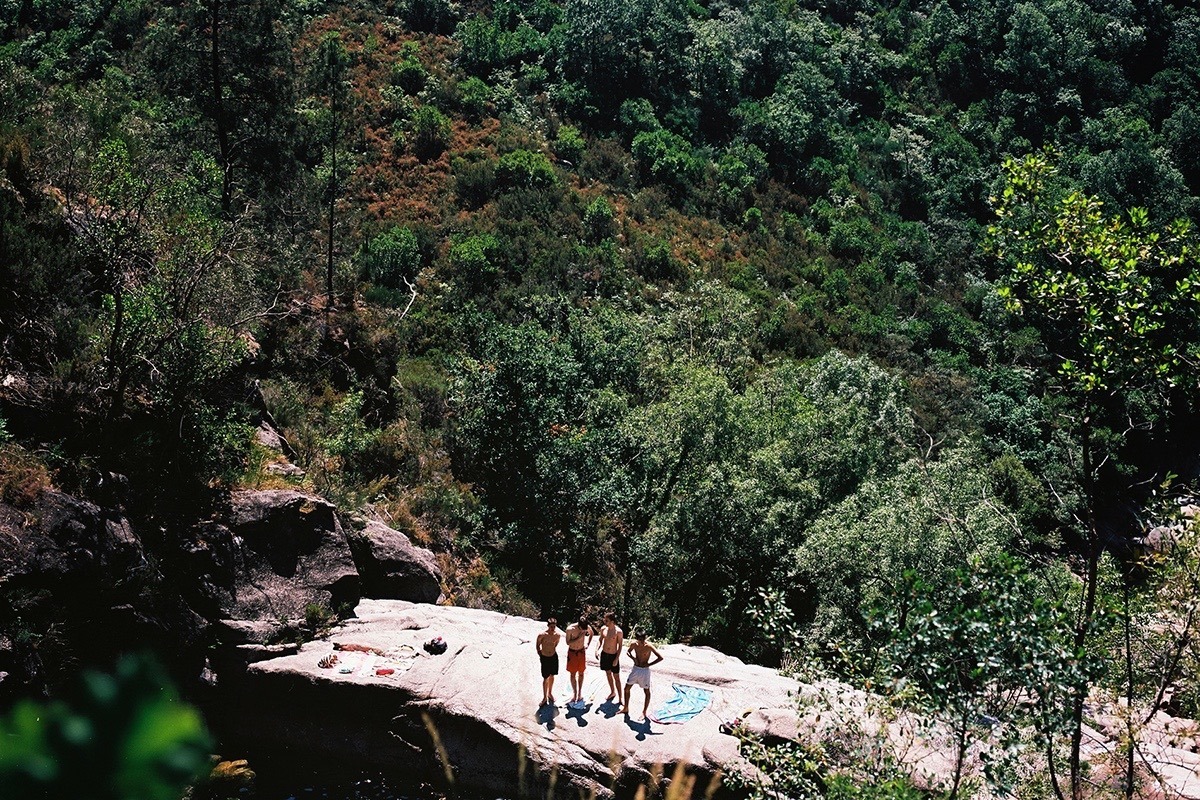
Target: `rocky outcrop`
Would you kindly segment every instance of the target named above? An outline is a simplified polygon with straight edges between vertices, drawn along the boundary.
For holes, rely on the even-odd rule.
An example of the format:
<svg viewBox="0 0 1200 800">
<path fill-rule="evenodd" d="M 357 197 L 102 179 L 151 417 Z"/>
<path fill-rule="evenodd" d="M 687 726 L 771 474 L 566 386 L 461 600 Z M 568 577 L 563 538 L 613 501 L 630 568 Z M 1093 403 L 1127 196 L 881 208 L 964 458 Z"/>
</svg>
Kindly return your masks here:
<svg viewBox="0 0 1200 800">
<path fill-rule="evenodd" d="M 404 764 L 423 771 L 435 767 L 436 752 L 424 719 L 428 715 L 461 786 L 511 794 L 523 779 L 528 790 L 554 773 L 560 788 L 576 787 L 606 797 L 646 781 L 657 765 L 689 764 L 707 774 L 737 759 L 737 738 L 719 733 L 721 722 L 763 705 L 789 706 L 798 684 L 767 668 L 750 665 L 712 650 L 675 646 L 664 647 L 665 663 L 655 667 L 653 709 L 672 695 L 672 682 L 711 688 L 714 700 L 700 716 L 684 724 L 667 726 L 624 719 L 606 699 L 605 681 L 589 651 L 586 709 L 538 708 L 541 678 L 533 642 L 543 623 L 488 611 L 383 600 L 363 600 L 355 615 L 325 641 L 308 643 L 296 654 L 250 665 L 237 700 L 229 705 L 237 714 L 222 727 L 243 738 L 246 752 L 268 752 L 297 759 L 320 758 L 391 771 Z M 425 654 L 421 645 L 434 636 L 442 636 L 450 646 L 444 655 Z M 554 688 L 559 699 L 569 697 L 570 687 L 564 672 Z M 333 668 L 319 667 L 321 659 L 336 653 L 339 661 Z M 522 771 L 522 756 L 533 763 Z"/>
<path fill-rule="evenodd" d="M 825 743 L 858 759 L 895 758 L 921 787 L 947 787 L 956 765 L 950 733 L 927 720 L 882 706 L 879 698 L 830 681 L 807 685 L 713 650 L 679 645 L 660 646 L 666 660 L 653 668 L 652 712 L 673 694 L 672 683 L 709 689 L 711 703 L 696 717 L 676 726 L 640 721 L 641 689 L 633 689 L 633 718 L 625 718 L 607 698 L 606 683 L 589 651 L 584 709 L 569 709 L 560 705 L 571 693 L 566 673 L 554 685 L 560 706 L 540 709 L 541 679 L 533 642 L 544 623 L 487 611 L 369 599 L 325 641 L 307 643 L 297 653 L 262 660 L 249 666 L 224 728 L 239 738 L 239 752 L 284 755 L 296 764 L 312 759 L 391 772 L 404 767 L 426 775 L 440 773 L 439 746 L 450 764 L 457 787 L 481 792 L 546 796 L 552 782 L 564 796 L 627 797 L 655 774 L 671 775 L 679 764 L 698 779 L 698 797 L 717 770 L 759 777 L 739 753 L 738 729 L 772 741 L 796 740 Z M 1196 754 L 1187 750 L 1197 731 L 1174 721 L 1150 727 L 1173 733 L 1170 741 L 1146 739 L 1139 771 L 1161 787 L 1145 796 L 1200 800 Z M 1115 741 L 1101 732 L 1090 731 L 1087 750 L 1094 775 L 1106 775 L 1105 753 L 1117 752 Z M 450 645 L 443 655 L 428 655 L 421 644 L 438 635 Z M 980 746 L 970 751 L 965 775 L 980 778 Z M 334 655 L 338 661 L 328 668 L 319 664 Z"/>
<path fill-rule="evenodd" d="M 364 596 L 381 599 L 397 599 L 436 604 L 441 595 L 441 571 L 431 551 L 414 546 L 406 535 L 378 522 L 369 522 L 359 535 L 362 543 L 360 565 Z"/>
<path fill-rule="evenodd" d="M 92 503 L 58 492 L 44 492 L 31 513 L 8 506 L 0 506 L 0 573 L 8 581 L 23 580 L 51 585 L 65 578 L 97 585 L 112 584 L 146 567 L 143 550 L 128 521 L 118 514 L 107 513 Z"/>
<path fill-rule="evenodd" d="M 134 647 L 152 647 L 184 662 L 201 651 L 206 622 L 186 604 L 178 591 L 168 589 L 163 574 L 150 557 L 131 523 L 122 514 L 61 492 L 45 491 L 30 509 L 0 505 L 0 633 L 0 670 L 12 676 L 0 689 L 15 691 L 40 691 L 61 665 L 44 663 L 42 654 L 72 651 L 76 660 L 103 663 Z"/>
<path fill-rule="evenodd" d="M 222 553 L 215 558 L 228 564 L 226 592 L 219 611 L 222 617 L 243 620 L 273 620 L 303 617 L 307 606 L 316 603 L 328 609 L 353 606 L 360 599 L 361 581 L 333 505 L 320 498 L 290 490 L 241 490 L 233 493 L 225 532 L 219 525 L 208 530 L 208 537 Z"/>
<path fill-rule="evenodd" d="M 1136 713 L 1133 722 L 1137 744 L 1135 751 L 1135 775 L 1139 797 L 1178 800 L 1200 800 L 1200 725 L 1195 721 L 1173 717 L 1162 711 L 1156 711 L 1146 720 Z M 1129 721 L 1124 711 L 1124 703 L 1111 697 L 1107 703 L 1096 702 L 1090 709 L 1093 726 L 1085 728 L 1083 751 L 1097 780 L 1115 782 L 1123 780 L 1127 767 L 1123 742 L 1129 741 Z"/>
<path fill-rule="evenodd" d="M 234 491 L 224 512 L 194 525 L 135 525 L 122 512 L 129 488 L 123 476 L 104 474 L 95 483 L 96 493 L 112 503 L 107 507 L 56 491 L 44 491 L 31 507 L 0 506 L 0 671 L 9 673 L 4 689 L 38 684 L 40 674 L 57 670 L 53 664 L 41 664 L 36 647 L 20 645 L 48 635 L 46 651 L 81 654 L 102 664 L 109 654 L 151 645 L 167 653 L 188 653 L 187 663 L 195 661 L 210 633 L 231 648 L 255 649 L 250 658 L 270 657 L 274 651 L 253 648 L 297 636 L 311 605 L 320 606 L 325 614 L 353 608 L 366 588 L 386 596 L 434 603 L 440 595 L 440 573 L 433 555 L 381 523 L 372 523 L 355 539 L 369 544 L 358 566 L 332 503 L 297 491 Z"/>
</svg>

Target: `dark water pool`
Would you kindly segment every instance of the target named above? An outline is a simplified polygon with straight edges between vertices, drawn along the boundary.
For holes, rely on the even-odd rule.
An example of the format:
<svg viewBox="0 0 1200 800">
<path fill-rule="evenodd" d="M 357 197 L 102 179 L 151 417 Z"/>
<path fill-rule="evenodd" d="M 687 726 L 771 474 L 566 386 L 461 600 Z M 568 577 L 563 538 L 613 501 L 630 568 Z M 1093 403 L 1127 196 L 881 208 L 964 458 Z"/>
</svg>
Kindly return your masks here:
<svg viewBox="0 0 1200 800">
<path fill-rule="evenodd" d="M 278 776 L 260 774 L 253 793 L 246 792 L 246 796 L 255 800 L 442 800 L 443 795 L 427 786 L 419 785 L 378 774 L 368 774 L 353 778 L 325 779 L 297 776 L 289 779 Z"/>
</svg>

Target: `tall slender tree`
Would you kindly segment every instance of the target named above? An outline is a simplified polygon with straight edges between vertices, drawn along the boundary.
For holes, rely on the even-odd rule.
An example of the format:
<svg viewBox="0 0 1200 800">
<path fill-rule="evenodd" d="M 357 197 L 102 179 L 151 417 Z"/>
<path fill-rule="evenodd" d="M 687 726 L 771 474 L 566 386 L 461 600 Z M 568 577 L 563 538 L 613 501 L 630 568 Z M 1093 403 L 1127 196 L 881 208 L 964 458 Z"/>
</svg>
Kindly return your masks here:
<svg viewBox="0 0 1200 800">
<path fill-rule="evenodd" d="M 327 217 L 326 264 L 326 313 L 331 312 L 335 304 L 334 283 L 334 267 L 337 199 L 340 193 L 339 160 L 339 148 L 344 115 L 348 112 L 350 92 L 348 80 L 349 55 L 339 32 L 335 31 L 328 34 L 322 39 L 318 50 L 314 73 L 317 91 L 324 97 L 327 107 L 325 138 L 329 163 L 324 197 Z"/>
<path fill-rule="evenodd" d="M 1066 401 L 1072 413 L 1079 458 L 1075 478 L 1082 503 L 1075 512 L 1082 558 L 1082 588 L 1075 628 L 1076 648 L 1085 646 L 1096 622 L 1100 561 L 1106 545 L 1098 512 L 1106 492 L 1103 470 L 1112 463 L 1126 434 L 1139 425 L 1150 425 L 1147 407 L 1167 405 L 1181 394 L 1195 396 L 1200 355 L 1200 271 L 1190 224 L 1181 220 L 1156 229 L 1147 210 L 1136 207 L 1121 215 L 1109 214 L 1099 199 L 1080 192 L 1056 189 L 1056 168 L 1046 155 L 1031 155 L 1004 163 L 1005 186 L 994 202 L 999 220 L 990 230 L 992 250 L 1009 269 L 998 290 L 1009 310 L 1039 329 L 1047 349 L 1047 385 Z M 1080 800 L 1083 790 L 1080 753 L 1087 686 L 1078 686 L 1072 695 L 1069 770 L 1072 798 Z"/>
</svg>

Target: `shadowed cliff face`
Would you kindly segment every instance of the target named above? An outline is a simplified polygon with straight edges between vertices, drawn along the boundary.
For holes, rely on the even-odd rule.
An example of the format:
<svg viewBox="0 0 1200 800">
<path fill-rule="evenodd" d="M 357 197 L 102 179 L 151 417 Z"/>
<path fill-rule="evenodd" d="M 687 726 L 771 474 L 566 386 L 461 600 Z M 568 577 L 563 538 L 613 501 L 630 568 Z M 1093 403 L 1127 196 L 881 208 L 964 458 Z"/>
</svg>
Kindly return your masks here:
<svg viewBox="0 0 1200 800">
<path fill-rule="evenodd" d="M 9 673 L 0 683 L 0 696 L 45 693 L 89 663 L 109 667 L 117 655 L 130 650 L 152 648 L 166 655 L 169 664 L 194 676 L 199 673 L 206 622 L 188 606 L 180 592 L 168 588 L 154 554 L 148 551 L 132 522 L 122 514 L 65 494 L 47 491 L 27 510 L 0 504 L 0 672 Z"/>
<path fill-rule="evenodd" d="M 249 638 L 263 640 L 279 636 L 285 625 L 294 628 L 316 607 L 328 615 L 353 608 L 362 595 L 364 582 L 333 504 L 295 491 L 237 491 L 219 517 L 187 526 L 167 528 L 129 519 L 122 513 L 60 492 L 46 491 L 28 510 L 0 504 L 0 673 L 0 694 L 42 694 L 86 664 L 109 665 L 118 654 L 136 649 L 153 648 L 172 664 L 183 686 L 191 685 L 201 672 L 210 642 L 232 630 L 253 630 Z M 412 545 L 403 534 L 374 522 L 366 533 L 349 535 L 368 541 L 358 560 L 371 578 L 367 587 L 386 596 L 435 601 L 440 593 L 440 574 L 431 554 Z M 210 623 L 223 622 L 214 633 Z"/>
</svg>

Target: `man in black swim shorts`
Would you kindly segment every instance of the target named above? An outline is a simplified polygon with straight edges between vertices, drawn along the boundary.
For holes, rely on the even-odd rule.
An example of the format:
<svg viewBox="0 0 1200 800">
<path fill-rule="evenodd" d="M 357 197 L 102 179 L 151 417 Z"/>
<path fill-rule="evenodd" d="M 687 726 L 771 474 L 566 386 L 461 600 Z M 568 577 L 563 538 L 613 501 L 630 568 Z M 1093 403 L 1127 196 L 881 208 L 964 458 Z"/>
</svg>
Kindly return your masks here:
<svg viewBox="0 0 1200 800">
<path fill-rule="evenodd" d="M 537 636 L 535 645 L 540 659 L 543 693 L 543 699 L 538 707 L 554 703 L 554 698 L 552 692 L 554 680 L 559 671 L 559 660 L 556 648 L 562 635 L 556 630 L 556 619 L 552 617 L 547 620 L 547 628 Z"/>
<path fill-rule="evenodd" d="M 597 654 L 600 664 L 600 668 L 605 674 L 608 681 L 610 692 L 606 702 L 610 702 L 621 695 L 619 656 L 623 640 L 623 631 L 616 625 L 614 613 L 610 611 L 604 615 L 604 624 L 600 630 Z"/>
</svg>

